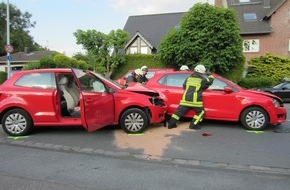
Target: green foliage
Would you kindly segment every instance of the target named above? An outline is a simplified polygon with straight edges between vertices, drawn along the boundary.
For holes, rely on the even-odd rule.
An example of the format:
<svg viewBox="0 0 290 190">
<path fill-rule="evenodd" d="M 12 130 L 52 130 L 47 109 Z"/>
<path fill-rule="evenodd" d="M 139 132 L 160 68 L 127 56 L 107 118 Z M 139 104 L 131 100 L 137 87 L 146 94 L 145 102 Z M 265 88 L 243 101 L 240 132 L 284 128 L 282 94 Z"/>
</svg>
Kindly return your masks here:
<svg viewBox="0 0 290 190">
<path fill-rule="evenodd" d="M 259 88 L 270 87 L 274 85 L 275 83 L 274 79 L 271 77 L 261 76 L 263 77 L 258 77 L 244 78 L 238 83 L 240 86 L 248 89 L 255 88 Z"/>
<path fill-rule="evenodd" d="M 245 68 L 244 64 L 237 64 L 231 67 L 229 67 L 230 72 L 228 72 L 224 74 L 222 74 L 222 76 L 236 83 L 237 83 L 242 80 L 243 76 L 243 71 L 244 73 Z"/>
<path fill-rule="evenodd" d="M 41 58 L 39 62 L 40 62 L 39 65 L 40 63 L 40 68 L 56 68 L 56 64 L 53 58 L 53 56 L 46 56 L 42 58 Z"/>
<path fill-rule="evenodd" d="M 159 55 L 138 54 L 137 54 L 129 54 L 124 57 L 126 61 L 125 63 L 118 66 L 113 73 L 112 76 L 113 79 L 117 79 L 123 76 L 127 71 L 131 69 L 135 69 L 140 68 L 145 65 L 149 68 L 166 68 L 170 67 L 162 62 Z"/>
<path fill-rule="evenodd" d="M 2 71 L 0 71 L 0 84 L 2 84 L 7 78 L 7 73 Z"/>
<path fill-rule="evenodd" d="M 226 74 L 231 68 L 235 68 L 236 65 L 244 65 L 244 57 L 242 51 L 242 39 L 239 33 L 240 33 L 239 27 L 235 12 L 230 9 L 212 6 L 207 3 L 202 4 L 197 2 L 182 18 L 180 24 L 180 28 L 171 30 L 161 41 L 158 49 L 162 59 L 168 64 L 173 62 L 178 67 L 184 64 L 188 65 L 191 68 L 198 64 L 203 64 L 212 71 L 222 75 Z"/>
<path fill-rule="evenodd" d="M 30 20 L 32 16 L 30 13 L 26 12 L 21 12 L 15 5 L 11 4 L 9 4 L 10 26 L 10 44 L 14 46 L 14 51 L 17 52 L 24 51 L 24 48 L 27 47 L 32 51 L 38 50 L 42 50 L 43 48 L 38 44 L 34 42 L 33 37 L 29 35 L 29 28 L 31 28 L 35 26 L 36 22 L 31 22 Z M 6 21 L 7 15 L 7 4 L 3 3 L 0 3 L 0 47 L 4 47 L 7 43 L 7 25 Z"/>
<path fill-rule="evenodd" d="M 285 78 L 289 78 L 290 76 L 290 58 L 288 57 L 276 55 L 269 53 L 266 54 L 262 56 L 253 58 L 249 61 L 249 65 L 246 76 L 251 78 L 254 77 L 264 76 L 273 78 L 276 84 L 277 83 L 281 82 Z"/>
<path fill-rule="evenodd" d="M 23 70 L 27 70 L 40 69 L 41 68 L 40 63 L 41 62 L 31 62 L 26 64 L 25 64 L 22 69 Z"/>
<path fill-rule="evenodd" d="M 54 55 L 41 58 L 39 62 L 34 62 L 28 63 L 24 66 L 23 70 L 37 69 L 44 68 L 79 68 L 87 70 L 92 68 L 88 63 L 82 60 L 76 60 L 78 59 L 68 57 L 63 54 L 54 54 Z"/>
<path fill-rule="evenodd" d="M 89 30 L 85 31 L 81 30 L 77 30 L 74 34 L 75 38 L 76 36 L 77 44 L 83 45 L 83 48 L 87 50 L 93 59 L 93 65 L 96 70 L 101 70 L 105 69 L 107 76 L 110 76 L 115 68 L 120 64 L 124 63 L 124 59 L 118 55 L 118 50 L 123 48 L 125 44 L 129 38 L 128 33 L 123 30 L 119 29 L 115 31 L 113 30 L 107 35 L 101 32 L 94 30 Z"/>
</svg>

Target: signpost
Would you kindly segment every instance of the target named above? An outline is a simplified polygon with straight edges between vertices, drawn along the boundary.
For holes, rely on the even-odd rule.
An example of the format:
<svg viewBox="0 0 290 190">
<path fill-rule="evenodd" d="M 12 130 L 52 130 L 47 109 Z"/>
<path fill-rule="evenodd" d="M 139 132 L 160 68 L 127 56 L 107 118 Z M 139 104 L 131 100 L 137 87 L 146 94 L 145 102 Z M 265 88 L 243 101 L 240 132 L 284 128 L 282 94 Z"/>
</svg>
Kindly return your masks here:
<svg viewBox="0 0 290 190">
<path fill-rule="evenodd" d="M 10 78 L 11 74 L 10 61 L 9 59 L 10 57 L 12 61 L 12 58 L 10 54 L 10 52 L 11 54 L 14 50 L 13 46 L 10 45 L 10 17 L 9 4 L 9 0 L 7 0 L 7 20 L 6 18 L 7 22 L 7 45 L 5 46 L 5 50 L 7 53 L 7 79 Z"/>
</svg>

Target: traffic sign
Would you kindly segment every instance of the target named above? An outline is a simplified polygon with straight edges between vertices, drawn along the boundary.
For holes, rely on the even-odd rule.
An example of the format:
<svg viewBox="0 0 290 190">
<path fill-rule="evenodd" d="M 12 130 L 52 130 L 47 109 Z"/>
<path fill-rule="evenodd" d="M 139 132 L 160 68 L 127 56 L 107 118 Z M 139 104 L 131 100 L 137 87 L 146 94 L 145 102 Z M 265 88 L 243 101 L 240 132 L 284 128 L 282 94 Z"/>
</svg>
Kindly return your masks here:
<svg viewBox="0 0 290 190">
<path fill-rule="evenodd" d="M 11 45 L 5 45 L 5 51 L 8 53 L 13 53 L 14 51 L 14 47 Z"/>
</svg>

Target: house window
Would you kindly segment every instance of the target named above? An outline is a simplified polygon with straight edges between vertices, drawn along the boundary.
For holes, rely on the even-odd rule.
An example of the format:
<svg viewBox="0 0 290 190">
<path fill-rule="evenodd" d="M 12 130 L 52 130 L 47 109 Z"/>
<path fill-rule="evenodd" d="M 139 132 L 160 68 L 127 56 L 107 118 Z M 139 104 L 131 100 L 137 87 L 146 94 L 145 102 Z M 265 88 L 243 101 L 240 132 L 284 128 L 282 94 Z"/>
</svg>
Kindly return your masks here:
<svg viewBox="0 0 290 190">
<path fill-rule="evenodd" d="M 251 0 L 239 0 L 240 3 L 247 3 L 251 2 Z"/>
<path fill-rule="evenodd" d="M 256 21 L 257 20 L 257 16 L 256 13 L 244 13 L 243 16 L 245 22 Z"/>
<path fill-rule="evenodd" d="M 138 51 L 137 47 L 130 47 L 130 54 L 134 54 L 138 53 Z"/>
<path fill-rule="evenodd" d="M 289 37 L 288 49 L 289 52 L 290 50 L 290 39 Z"/>
<path fill-rule="evenodd" d="M 259 39 L 254 39 L 250 40 L 244 40 L 243 43 L 243 52 L 259 52 Z"/>
<path fill-rule="evenodd" d="M 142 55 L 143 54 L 148 54 L 148 48 L 146 47 L 141 47 L 140 51 Z"/>
</svg>

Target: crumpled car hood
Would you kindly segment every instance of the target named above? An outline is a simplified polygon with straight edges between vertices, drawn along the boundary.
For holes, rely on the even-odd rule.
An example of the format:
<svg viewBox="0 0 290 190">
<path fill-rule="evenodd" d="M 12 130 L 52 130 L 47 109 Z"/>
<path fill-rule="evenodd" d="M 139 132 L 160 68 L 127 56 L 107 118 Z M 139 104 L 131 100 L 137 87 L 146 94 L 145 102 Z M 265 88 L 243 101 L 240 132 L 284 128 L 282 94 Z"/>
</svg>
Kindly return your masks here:
<svg viewBox="0 0 290 190">
<path fill-rule="evenodd" d="M 133 92 L 142 94 L 150 96 L 159 96 L 159 93 L 156 91 L 152 89 L 150 89 L 139 83 L 133 83 L 129 85 L 125 90 Z"/>
</svg>

